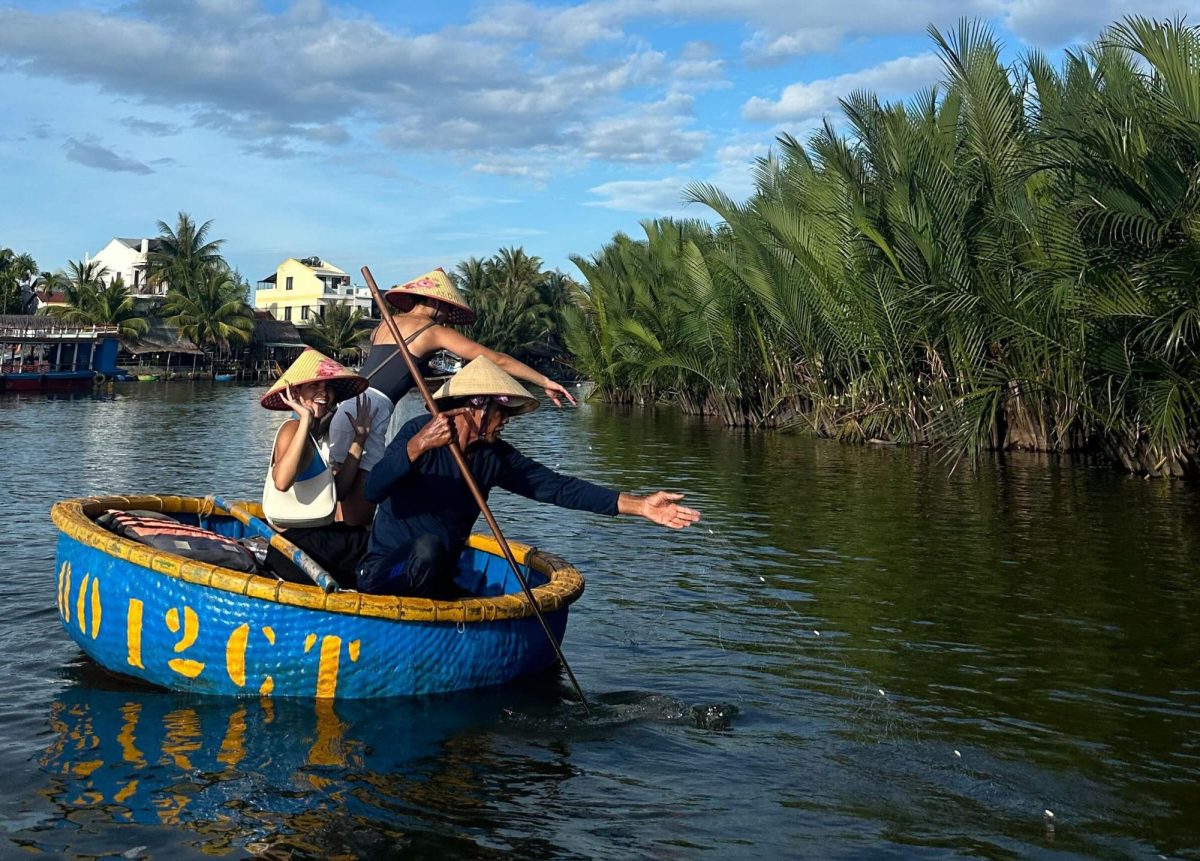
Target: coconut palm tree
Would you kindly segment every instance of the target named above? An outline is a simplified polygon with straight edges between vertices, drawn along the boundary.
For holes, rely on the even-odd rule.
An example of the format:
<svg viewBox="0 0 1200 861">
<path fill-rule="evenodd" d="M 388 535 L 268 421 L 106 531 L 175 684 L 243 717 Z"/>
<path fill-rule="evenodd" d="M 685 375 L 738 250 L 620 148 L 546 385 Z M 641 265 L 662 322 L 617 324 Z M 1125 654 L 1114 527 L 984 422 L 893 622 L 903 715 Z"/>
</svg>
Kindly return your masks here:
<svg viewBox="0 0 1200 861">
<path fill-rule="evenodd" d="M 565 337 L 578 365 L 610 398 L 667 398 L 734 423 L 804 423 L 819 433 L 846 439 L 938 444 L 964 454 L 994 447 L 1062 451 L 1098 446 L 1126 468 L 1156 475 L 1200 471 L 1200 295 L 1194 287 L 1200 260 L 1200 100 L 1200 28 L 1130 17 L 1056 67 L 1035 51 L 1010 66 L 988 28 L 966 20 L 949 33 L 929 32 L 946 70 L 942 83 L 902 104 L 884 104 L 867 91 L 843 99 L 844 133 L 827 124 L 804 142 L 783 134 L 775 153 L 755 164 L 755 194 L 739 203 L 711 185 L 692 185 L 687 194 L 723 220 L 713 232 L 648 221 L 642 241 L 618 235 L 592 258 L 572 258 L 587 280 L 563 314 Z M 511 253 L 496 271 L 524 272 Z"/>
<path fill-rule="evenodd" d="M 38 270 L 35 260 L 28 254 L 18 254 L 9 248 L 0 248 L 0 314 L 20 313 L 24 310 L 23 289 Z"/>
<path fill-rule="evenodd" d="M 237 281 L 223 265 L 215 265 L 201 271 L 198 279 L 185 289 L 172 286 L 167 293 L 163 308 L 164 320 L 201 348 L 210 347 L 222 355 L 235 344 L 241 345 L 249 342 L 254 328 L 253 312 L 246 301 L 246 285 Z"/>
<path fill-rule="evenodd" d="M 457 285 L 461 289 L 469 296 L 473 293 L 486 287 L 488 280 L 488 275 L 485 261 L 479 258 L 472 257 L 464 261 L 460 261 L 451 276 Z"/>
<path fill-rule="evenodd" d="M 147 256 L 147 276 L 150 281 L 186 292 L 203 281 L 209 269 L 226 265 L 219 251 L 225 240 L 209 240 L 208 235 L 212 220 L 197 225 L 188 213 L 179 212 L 174 229 L 164 221 L 158 221 L 159 236 L 156 241 L 156 246 Z"/>
<path fill-rule="evenodd" d="M 105 285 L 103 279 L 108 276 L 109 270 L 96 261 L 80 261 L 69 261 L 66 273 L 43 273 L 46 285 L 58 285 L 64 294 L 65 306 L 52 306 L 46 309 L 47 313 L 60 318 L 89 324 L 93 324 L 91 317 L 96 304 L 96 292 Z"/>
<path fill-rule="evenodd" d="M 304 331 L 309 341 L 323 352 L 337 359 L 342 359 L 352 355 L 356 360 L 360 357 L 361 349 L 358 345 L 364 336 L 363 322 L 368 317 L 362 308 L 352 308 L 349 304 L 335 303 L 326 307 L 323 314 L 312 321 Z"/>
<path fill-rule="evenodd" d="M 120 337 L 125 340 L 132 340 L 150 330 L 149 321 L 138 311 L 135 300 L 124 281 L 122 276 L 118 274 L 106 285 L 97 278 L 77 282 L 74 278 L 66 283 L 68 305 L 64 306 L 52 306 L 47 309 L 49 314 L 65 321 L 83 325 L 102 326 L 116 326 Z M 95 271 L 84 266 L 74 268 L 73 276 L 85 276 Z"/>
</svg>

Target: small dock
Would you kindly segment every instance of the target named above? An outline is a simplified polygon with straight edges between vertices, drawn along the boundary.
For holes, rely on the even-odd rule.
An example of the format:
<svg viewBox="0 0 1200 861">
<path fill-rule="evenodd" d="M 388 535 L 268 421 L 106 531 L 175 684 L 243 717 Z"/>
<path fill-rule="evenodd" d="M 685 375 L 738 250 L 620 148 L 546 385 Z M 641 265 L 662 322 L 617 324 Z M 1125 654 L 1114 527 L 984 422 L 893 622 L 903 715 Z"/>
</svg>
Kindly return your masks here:
<svg viewBox="0 0 1200 861">
<path fill-rule="evenodd" d="M 116 368 L 119 334 L 117 326 L 93 326 L 70 323 L 42 315 L 0 315 L 0 392 L 64 390 L 89 386 L 112 375 Z"/>
</svg>

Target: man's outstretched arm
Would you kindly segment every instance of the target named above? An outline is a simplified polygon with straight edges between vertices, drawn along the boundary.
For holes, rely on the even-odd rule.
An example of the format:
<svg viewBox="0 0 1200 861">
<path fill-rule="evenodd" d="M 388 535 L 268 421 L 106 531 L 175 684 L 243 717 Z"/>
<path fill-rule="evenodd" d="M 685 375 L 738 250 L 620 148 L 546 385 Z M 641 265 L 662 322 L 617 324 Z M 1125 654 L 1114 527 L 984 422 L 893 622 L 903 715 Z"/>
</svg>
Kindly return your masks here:
<svg viewBox="0 0 1200 861">
<path fill-rule="evenodd" d="M 646 496 L 622 492 L 618 499 L 618 514 L 641 516 L 654 523 L 674 529 L 682 529 L 700 520 L 700 511 L 678 504 L 684 494 L 659 491 Z"/>
<path fill-rule="evenodd" d="M 660 491 L 646 496 L 629 493 L 620 493 L 586 481 L 559 473 L 519 453 L 508 443 L 499 443 L 495 449 L 504 461 L 506 467 L 499 484 L 506 489 L 538 501 L 578 510 L 586 510 L 604 514 L 617 514 L 642 516 L 654 523 L 676 529 L 681 529 L 700 519 L 699 511 L 677 504 L 684 495 Z"/>
</svg>

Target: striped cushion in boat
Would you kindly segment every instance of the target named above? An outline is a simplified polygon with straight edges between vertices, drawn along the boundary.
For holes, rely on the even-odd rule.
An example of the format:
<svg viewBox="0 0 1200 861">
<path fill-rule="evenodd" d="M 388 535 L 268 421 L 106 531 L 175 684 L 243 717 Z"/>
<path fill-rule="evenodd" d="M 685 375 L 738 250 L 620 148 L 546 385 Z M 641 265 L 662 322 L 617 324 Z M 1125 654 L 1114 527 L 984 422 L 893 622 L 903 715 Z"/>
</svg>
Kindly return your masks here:
<svg viewBox="0 0 1200 861">
<path fill-rule="evenodd" d="M 142 511 L 130 511 L 109 509 L 95 520 L 98 524 L 122 536 L 158 549 L 196 560 L 240 571 L 254 573 L 257 569 L 256 560 L 252 552 L 234 540 L 194 525 L 186 524 L 156 512 Z"/>
</svg>

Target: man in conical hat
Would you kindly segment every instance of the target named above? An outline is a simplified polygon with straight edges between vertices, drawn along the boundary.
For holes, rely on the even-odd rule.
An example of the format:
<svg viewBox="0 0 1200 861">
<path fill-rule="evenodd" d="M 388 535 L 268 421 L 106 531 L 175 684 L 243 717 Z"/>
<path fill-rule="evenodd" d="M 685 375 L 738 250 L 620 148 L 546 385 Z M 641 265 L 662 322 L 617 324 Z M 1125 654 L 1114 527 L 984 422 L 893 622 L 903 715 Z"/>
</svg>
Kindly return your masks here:
<svg viewBox="0 0 1200 861">
<path fill-rule="evenodd" d="M 535 410 L 539 403 L 524 387 L 484 356 L 472 361 L 433 395 L 442 413 L 437 417 L 419 416 L 405 423 L 365 482 L 366 499 L 379 505 L 371 532 L 368 552 L 357 574 L 358 589 L 365 592 L 446 599 L 459 596 L 454 580 L 459 556 L 480 513 L 447 445 L 454 437 L 464 449 L 473 474 L 485 499 L 492 487 L 499 487 L 529 498 L 566 508 L 610 515 L 638 515 L 663 526 L 681 529 L 700 519 L 699 512 L 678 504 L 683 495 L 661 491 L 645 496 L 619 492 L 557 472 L 525 456 L 499 437 L 509 419 Z"/>
<path fill-rule="evenodd" d="M 444 349 L 466 362 L 484 355 L 514 376 L 542 387 L 556 407 L 564 400 L 574 405 L 574 399 L 562 385 L 511 356 L 484 347 L 452 327 L 470 325 L 476 318 L 465 297 L 445 272 L 439 268 L 387 291 L 384 299 L 396 310 L 393 321 L 423 373 L 428 373 L 429 359 L 437 352 Z M 393 333 L 388 325 L 380 323 L 372 333 L 370 348 L 363 362 L 361 372 L 370 382 L 366 395 L 373 409 L 372 429 L 360 461 L 360 477 L 371 471 L 382 456 L 393 409 L 415 385 L 406 365 L 398 356 Z M 350 405 L 343 402 L 330 434 L 334 462 L 344 462 L 351 439 Z M 361 487 L 342 508 L 348 522 L 369 525 L 374 513 L 373 507 L 360 501 Z"/>
</svg>

